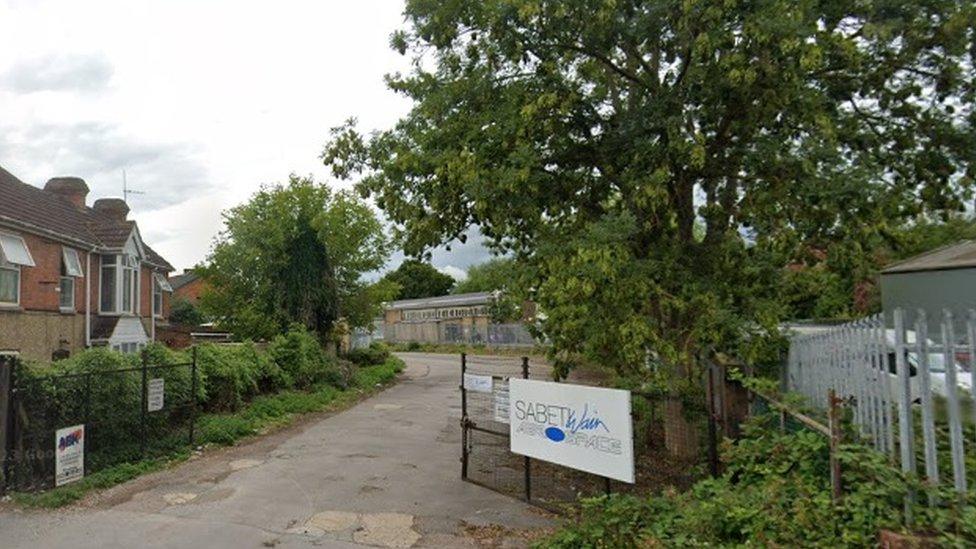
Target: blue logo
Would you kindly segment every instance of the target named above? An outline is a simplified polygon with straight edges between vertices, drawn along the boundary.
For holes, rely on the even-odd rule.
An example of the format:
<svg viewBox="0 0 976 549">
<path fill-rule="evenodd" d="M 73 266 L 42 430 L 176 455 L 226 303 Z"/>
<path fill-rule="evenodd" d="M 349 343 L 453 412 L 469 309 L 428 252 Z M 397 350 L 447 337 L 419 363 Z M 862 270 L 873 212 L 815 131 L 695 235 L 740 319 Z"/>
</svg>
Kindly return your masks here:
<svg viewBox="0 0 976 549">
<path fill-rule="evenodd" d="M 547 427 L 544 432 L 547 438 L 554 442 L 560 442 L 564 440 L 566 436 L 562 429 L 555 427 Z"/>
</svg>

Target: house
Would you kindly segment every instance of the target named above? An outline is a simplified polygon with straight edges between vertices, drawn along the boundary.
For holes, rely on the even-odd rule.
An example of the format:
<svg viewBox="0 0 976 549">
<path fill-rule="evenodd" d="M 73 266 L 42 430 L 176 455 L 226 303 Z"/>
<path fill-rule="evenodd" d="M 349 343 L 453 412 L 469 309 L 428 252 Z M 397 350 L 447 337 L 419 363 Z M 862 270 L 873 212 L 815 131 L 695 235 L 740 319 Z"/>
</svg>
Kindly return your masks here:
<svg viewBox="0 0 976 549">
<path fill-rule="evenodd" d="M 170 282 L 174 292 L 173 295 L 174 299 L 182 299 L 194 305 L 199 305 L 200 298 L 209 288 L 208 283 L 198 274 L 191 269 L 186 269 L 182 274 L 171 277 Z"/>
<path fill-rule="evenodd" d="M 125 352 L 137 351 L 154 339 L 157 323 L 165 323 L 168 315 L 171 287 L 167 278 L 173 267 L 144 242 L 137 224 L 127 218 L 130 209 L 122 199 L 100 198 L 90 207 L 85 204 L 89 190 L 84 180 L 74 177 L 52 178 L 42 189 L 26 184 L 0 166 L 0 353 L 17 353 L 26 358 L 41 360 L 64 357 L 90 346 L 106 345 Z"/>
<path fill-rule="evenodd" d="M 924 310 L 929 320 L 930 328 L 938 324 L 934 321 L 941 318 L 943 308 L 958 313 L 955 324 L 956 334 L 965 334 L 965 318 L 962 311 L 976 308 L 976 241 L 968 240 L 936 249 L 892 264 L 881 271 L 880 281 L 883 308 L 890 323 L 892 311 L 901 307 L 905 312 L 905 324 L 910 328 L 914 325 L 918 309 Z"/>
</svg>

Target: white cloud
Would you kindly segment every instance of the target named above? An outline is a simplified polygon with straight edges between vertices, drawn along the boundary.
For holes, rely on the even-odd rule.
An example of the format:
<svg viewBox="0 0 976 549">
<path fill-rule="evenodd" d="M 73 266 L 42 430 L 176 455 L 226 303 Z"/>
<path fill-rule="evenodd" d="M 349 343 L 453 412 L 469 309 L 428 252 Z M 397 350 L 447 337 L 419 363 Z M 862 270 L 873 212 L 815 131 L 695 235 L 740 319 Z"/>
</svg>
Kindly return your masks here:
<svg viewBox="0 0 976 549">
<path fill-rule="evenodd" d="M 321 181 L 330 179 L 318 156 L 331 128 L 356 115 L 364 130 L 390 127 L 407 109 L 410 103 L 385 88 L 383 74 L 409 69 L 409 60 L 389 50 L 389 35 L 403 24 L 403 1 L 317 2 L 282 0 L 273 3 L 179 0 L 156 2 L 145 0 L 0 0 L 0 164 L 22 179 L 39 186 L 54 175 L 77 175 L 87 180 L 94 198 L 121 195 L 121 170 L 126 169 L 130 187 L 147 193 L 130 197 L 130 207 L 148 243 L 181 269 L 203 260 L 220 225 L 220 211 L 247 199 L 261 184 L 284 181 L 291 172 L 314 175 Z M 449 254 L 435 251 L 435 264 L 465 267 L 478 253 L 477 247 L 462 247 Z"/>
<path fill-rule="evenodd" d="M 30 93 L 44 91 L 96 91 L 107 87 L 113 73 L 113 66 L 103 53 L 71 55 L 51 54 L 24 60 L 16 63 L 0 76 L 0 86 L 10 89 L 18 93 Z"/>
<path fill-rule="evenodd" d="M 452 265 L 445 265 L 447 266 L 437 267 L 437 270 L 442 273 L 446 274 L 452 277 L 458 281 L 463 281 L 467 279 L 467 271 L 463 269 L 456 267 Z"/>
</svg>

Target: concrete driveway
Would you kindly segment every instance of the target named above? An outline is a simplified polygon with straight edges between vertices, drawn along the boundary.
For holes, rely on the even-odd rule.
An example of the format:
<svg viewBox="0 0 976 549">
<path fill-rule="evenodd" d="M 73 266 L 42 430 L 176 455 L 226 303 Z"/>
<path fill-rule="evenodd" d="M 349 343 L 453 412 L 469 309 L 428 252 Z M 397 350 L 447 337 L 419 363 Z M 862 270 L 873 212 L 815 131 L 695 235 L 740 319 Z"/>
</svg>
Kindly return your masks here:
<svg viewBox="0 0 976 549">
<path fill-rule="evenodd" d="M 460 480 L 459 364 L 457 355 L 401 354 L 408 366 L 401 383 L 336 415 L 318 417 L 236 447 L 212 451 L 169 470 L 144 477 L 93 496 L 70 508 L 48 512 L 5 511 L 0 516 L 0 547 L 29 547 L 234 547 L 446 547 L 523 546 L 541 529 L 553 526 L 553 519 L 531 506 Z"/>
</svg>

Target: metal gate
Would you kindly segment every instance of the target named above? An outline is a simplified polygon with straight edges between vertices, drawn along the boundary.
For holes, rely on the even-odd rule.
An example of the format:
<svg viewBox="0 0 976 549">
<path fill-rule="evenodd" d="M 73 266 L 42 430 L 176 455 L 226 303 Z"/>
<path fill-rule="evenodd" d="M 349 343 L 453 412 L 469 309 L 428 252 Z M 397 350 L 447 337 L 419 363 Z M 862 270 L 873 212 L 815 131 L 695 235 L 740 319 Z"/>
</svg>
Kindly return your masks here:
<svg viewBox="0 0 976 549">
<path fill-rule="evenodd" d="M 528 357 L 498 357 L 470 356 L 461 354 L 462 453 L 461 458 L 463 480 L 506 494 L 549 509 L 558 511 L 576 502 L 579 498 L 599 495 L 624 486 L 606 478 L 512 453 L 510 449 L 508 410 L 508 380 L 514 377 L 552 381 L 551 369 L 543 364 L 531 364 Z M 466 376 L 479 376 L 482 382 L 475 387 L 467 387 Z M 490 389 L 487 380 L 490 376 Z"/>
</svg>

